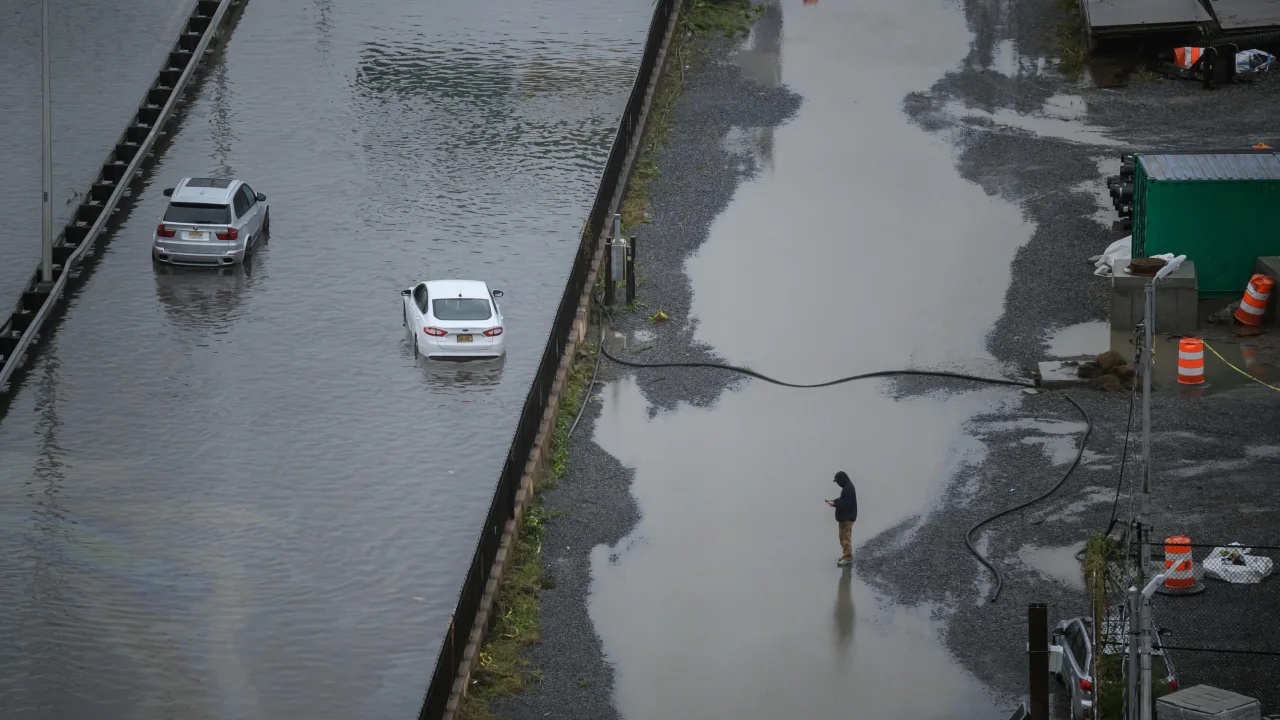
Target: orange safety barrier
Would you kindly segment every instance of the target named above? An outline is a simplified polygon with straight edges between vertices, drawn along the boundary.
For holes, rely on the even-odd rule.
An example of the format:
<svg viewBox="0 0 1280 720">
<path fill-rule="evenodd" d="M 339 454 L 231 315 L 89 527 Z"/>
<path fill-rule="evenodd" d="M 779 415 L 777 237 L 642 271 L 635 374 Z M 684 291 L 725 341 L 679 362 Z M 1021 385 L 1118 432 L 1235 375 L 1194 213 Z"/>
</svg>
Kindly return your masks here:
<svg viewBox="0 0 1280 720">
<path fill-rule="evenodd" d="M 1260 326 L 1274 284 L 1271 278 L 1264 274 L 1255 274 L 1251 278 L 1243 296 L 1240 305 L 1234 313 L 1235 320 L 1245 325 Z"/>
<path fill-rule="evenodd" d="M 1178 383 L 1186 385 L 1197 385 L 1203 383 L 1205 379 L 1204 346 L 1202 340 L 1188 337 L 1180 340 L 1179 345 L 1177 379 Z"/>
<path fill-rule="evenodd" d="M 1183 69 L 1189 69 L 1201 58 L 1205 48 L 1187 46 L 1176 48 L 1174 52 L 1176 65 Z"/>
<path fill-rule="evenodd" d="M 1194 564 L 1191 549 L 1191 540 L 1185 536 L 1174 536 L 1166 538 L 1165 545 L 1165 567 L 1167 574 L 1163 584 L 1166 589 L 1173 590 L 1187 590 L 1195 587 Z"/>
</svg>

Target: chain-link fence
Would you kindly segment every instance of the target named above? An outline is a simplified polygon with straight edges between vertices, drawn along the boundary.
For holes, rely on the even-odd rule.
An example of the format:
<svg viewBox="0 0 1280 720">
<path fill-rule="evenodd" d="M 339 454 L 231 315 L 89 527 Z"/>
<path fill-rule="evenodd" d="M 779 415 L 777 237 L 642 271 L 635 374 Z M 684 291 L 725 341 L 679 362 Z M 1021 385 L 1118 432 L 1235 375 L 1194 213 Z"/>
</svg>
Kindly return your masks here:
<svg viewBox="0 0 1280 720">
<path fill-rule="evenodd" d="M 1153 545 L 1148 578 L 1163 569 L 1168 575 L 1150 601 L 1153 635 L 1152 674 L 1153 698 L 1203 683 L 1260 700 L 1264 713 L 1280 713 L 1280 578 L 1272 578 L 1280 568 L 1280 545 L 1251 545 L 1232 541 L 1212 543 L 1171 540 Z M 1094 670 L 1099 720 L 1124 717 L 1128 676 L 1128 647 L 1134 636 L 1129 621 L 1130 590 L 1139 584 L 1137 547 L 1107 538 L 1094 538 L 1087 548 L 1084 561 L 1093 613 L 1091 644 L 1097 651 Z"/>
</svg>

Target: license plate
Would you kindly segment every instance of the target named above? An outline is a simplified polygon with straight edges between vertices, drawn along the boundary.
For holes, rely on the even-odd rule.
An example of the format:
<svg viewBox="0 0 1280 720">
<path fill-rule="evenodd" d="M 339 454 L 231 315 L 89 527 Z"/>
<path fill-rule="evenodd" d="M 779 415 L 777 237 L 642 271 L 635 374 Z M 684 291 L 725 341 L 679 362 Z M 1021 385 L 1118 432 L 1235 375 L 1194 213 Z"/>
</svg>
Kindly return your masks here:
<svg viewBox="0 0 1280 720">
<path fill-rule="evenodd" d="M 468 334 L 461 334 L 457 336 L 457 342 L 462 343 L 468 343 L 472 342 L 472 335 Z"/>
<path fill-rule="evenodd" d="M 205 235 L 204 231 L 190 231 L 186 233 L 187 238 L 190 239 L 197 240 L 204 239 Z"/>
</svg>

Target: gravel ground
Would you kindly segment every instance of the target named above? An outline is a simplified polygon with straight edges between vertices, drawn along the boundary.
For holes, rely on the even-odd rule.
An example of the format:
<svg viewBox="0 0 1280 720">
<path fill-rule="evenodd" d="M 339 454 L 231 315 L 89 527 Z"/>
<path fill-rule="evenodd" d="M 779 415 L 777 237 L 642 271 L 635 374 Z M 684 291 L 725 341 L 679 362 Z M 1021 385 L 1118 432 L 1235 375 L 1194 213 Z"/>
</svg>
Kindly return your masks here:
<svg viewBox="0 0 1280 720">
<path fill-rule="evenodd" d="M 732 127 L 777 127 L 800 107 L 800 98 L 785 89 L 762 91 L 733 66 L 723 61 L 737 44 L 724 38 L 692 41 L 686 46 L 684 91 L 672 108 L 672 131 L 657 160 L 662 172 L 650 187 L 651 223 L 637 234 L 637 276 L 647 305 L 635 312 L 617 311 L 611 324 L 621 334 L 650 333 L 652 347 L 635 359 L 644 362 L 724 362 L 692 339 L 697 321 L 690 321 L 691 291 L 682 265 L 706 238 L 709 225 L 729 203 L 738 184 L 757 171 L 749 154 L 731 154 L 722 141 Z M 514 720 L 548 717 L 604 720 L 619 717 L 612 703 L 612 672 L 587 612 L 592 547 L 615 545 L 635 527 L 640 514 L 630 492 L 632 473 L 591 440 L 593 425 L 600 412 L 600 404 L 590 403 L 571 441 L 567 475 L 546 498 L 548 509 L 565 509 L 566 515 L 547 524 L 543 545 L 545 565 L 553 584 L 542 592 L 542 640 L 529 653 L 544 677 L 539 685 L 501 704 L 499 715 Z M 634 374 L 651 405 L 651 414 L 672 409 L 680 402 L 706 407 L 737 380 L 722 372 L 696 370 L 677 373 L 640 370 Z M 602 385 L 629 371 L 604 360 L 597 381 Z M 650 324 L 648 315 L 660 308 L 676 321 Z"/>
<path fill-rule="evenodd" d="M 1039 228 L 1012 260 L 1013 276 L 1002 317 L 989 334 L 988 350 L 1020 377 L 1045 356 L 1047 337 L 1057 328 L 1105 318 L 1107 285 L 1084 261 L 1115 239 L 1098 210 L 1106 175 L 1115 173 L 1118 153 L 1162 148 L 1235 147 L 1273 139 L 1270 112 L 1280 78 L 1208 92 L 1193 83 L 1143 79 L 1115 91 L 1077 87 L 1050 73 L 985 71 L 1000 44 L 1011 43 L 1019 55 L 1035 57 L 1052 52 L 1053 0 L 997 5 L 971 0 L 963 8 L 975 35 L 970 54 L 930 89 L 904 98 L 902 107 L 914 122 L 955 142 L 961 176 L 1022 207 Z M 1074 406 L 1054 394 L 1028 396 L 972 423 L 971 429 L 986 451 L 968 462 L 932 509 L 871 540 L 859 550 L 858 573 L 891 598 L 904 603 L 934 602 L 946 621 L 945 644 L 993 691 L 1010 699 L 1025 697 L 1025 609 L 1027 602 L 1048 602 L 1054 621 L 1086 610 L 1072 557 L 1083 539 L 1106 528 L 1111 519 L 1130 398 L 1083 389 L 1070 392 L 1089 414 L 1093 425 L 1081 465 L 1048 501 L 991 525 L 975 539 L 1001 570 L 1004 585 L 996 603 L 988 602 L 993 580 L 964 548 L 964 532 L 981 519 L 1044 492 L 1066 472 L 1085 424 Z M 638 261 L 648 308 L 639 313 L 620 312 L 613 322 L 618 331 L 649 330 L 654 336 L 644 362 L 717 360 L 693 342 L 688 281 L 681 269 L 741 180 L 755 171 L 747 157 L 731 155 L 722 141 L 730 127 L 778 125 L 797 110 L 801 99 L 785 90 L 762 91 L 730 64 L 700 60 L 686 71 L 686 89 L 673 110 L 673 133 L 658 162 L 662 172 L 651 188 L 653 221 L 640 236 Z M 1280 411 L 1269 389 L 1246 384 L 1197 399 L 1161 393 L 1152 402 L 1158 467 L 1154 513 L 1159 535 L 1184 533 L 1198 543 L 1241 542 L 1280 547 L 1280 519 L 1269 482 L 1280 459 Z M 544 682 L 497 708 L 504 718 L 614 718 L 611 671 L 587 612 L 592 547 L 618 543 L 639 519 L 629 489 L 632 473 L 589 440 L 599 406 L 592 404 L 572 441 L 569 473 L 546 502 L 570 513 L 548 526 L 543 550 L 552 584 L 543 594 L 543 640 L 529 655 L 543 672 Z M 1200 597 L 1157 600 L 1157 620 L 1174 631 L 1169 644 L 1280 650 L 1280 624 L 1270 621 L 1280 597 L 1274 580 L 1253 588 L 1215 583 Z M 1179 651 L 1174 655 L 1185 686 L 1204 681 L 1255 695 L 1280 709 L 1274 678 L 1280 676 L 1278 658 Z M 682 402 L 708 406 L 733 380 L 720 372 L 637 372 L 654 414 Z M 1084 98 L 1077 117 L 1038 126 L 1009 127 L 1002 110 L 1035 116 L 1067 94 Z M 897 385 L 903 395 L 950 389 L 954 384 L 914 379 Z M 733 44 L 717 39 L 704 48 L 710 60 L 726 57 Z M 644 317 L 659 306 L 679 321 L 651 326 Z M 600 369 L 602 384 L 621 373 L 607 360 Z M 1131 460 L 1125 472 L 1126 491 L 1138 474 Z M 1119 515 L 1128 516 L 1128 492 L 1120 498 Z M 1039 548 L 1051 562 L 1032 559 Z"/>
</svg>

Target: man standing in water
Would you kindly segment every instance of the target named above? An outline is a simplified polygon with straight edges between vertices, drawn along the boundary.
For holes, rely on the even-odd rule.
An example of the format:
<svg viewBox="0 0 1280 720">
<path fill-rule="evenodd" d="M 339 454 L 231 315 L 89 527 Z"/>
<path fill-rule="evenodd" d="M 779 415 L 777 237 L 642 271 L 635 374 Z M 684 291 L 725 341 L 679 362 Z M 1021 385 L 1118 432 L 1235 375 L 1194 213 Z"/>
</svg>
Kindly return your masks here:
<svg viewBox="0 0 1280 720">
<path fill-rule="evenodd" d="M 842 549 L 842 556 L 837 565 L 843 567 L 852 565 L 852 547 L 851 534 L 853 525 L 857 518 L 857 504 L 855 488 L 847 474 L 840 470 L 834 477 L 834 482 L 842 489 L 838 498 L 826 500 L 826 504 L 835 509 L 835 516 L 839 526 L 839 538 Z"/>
</svg>

